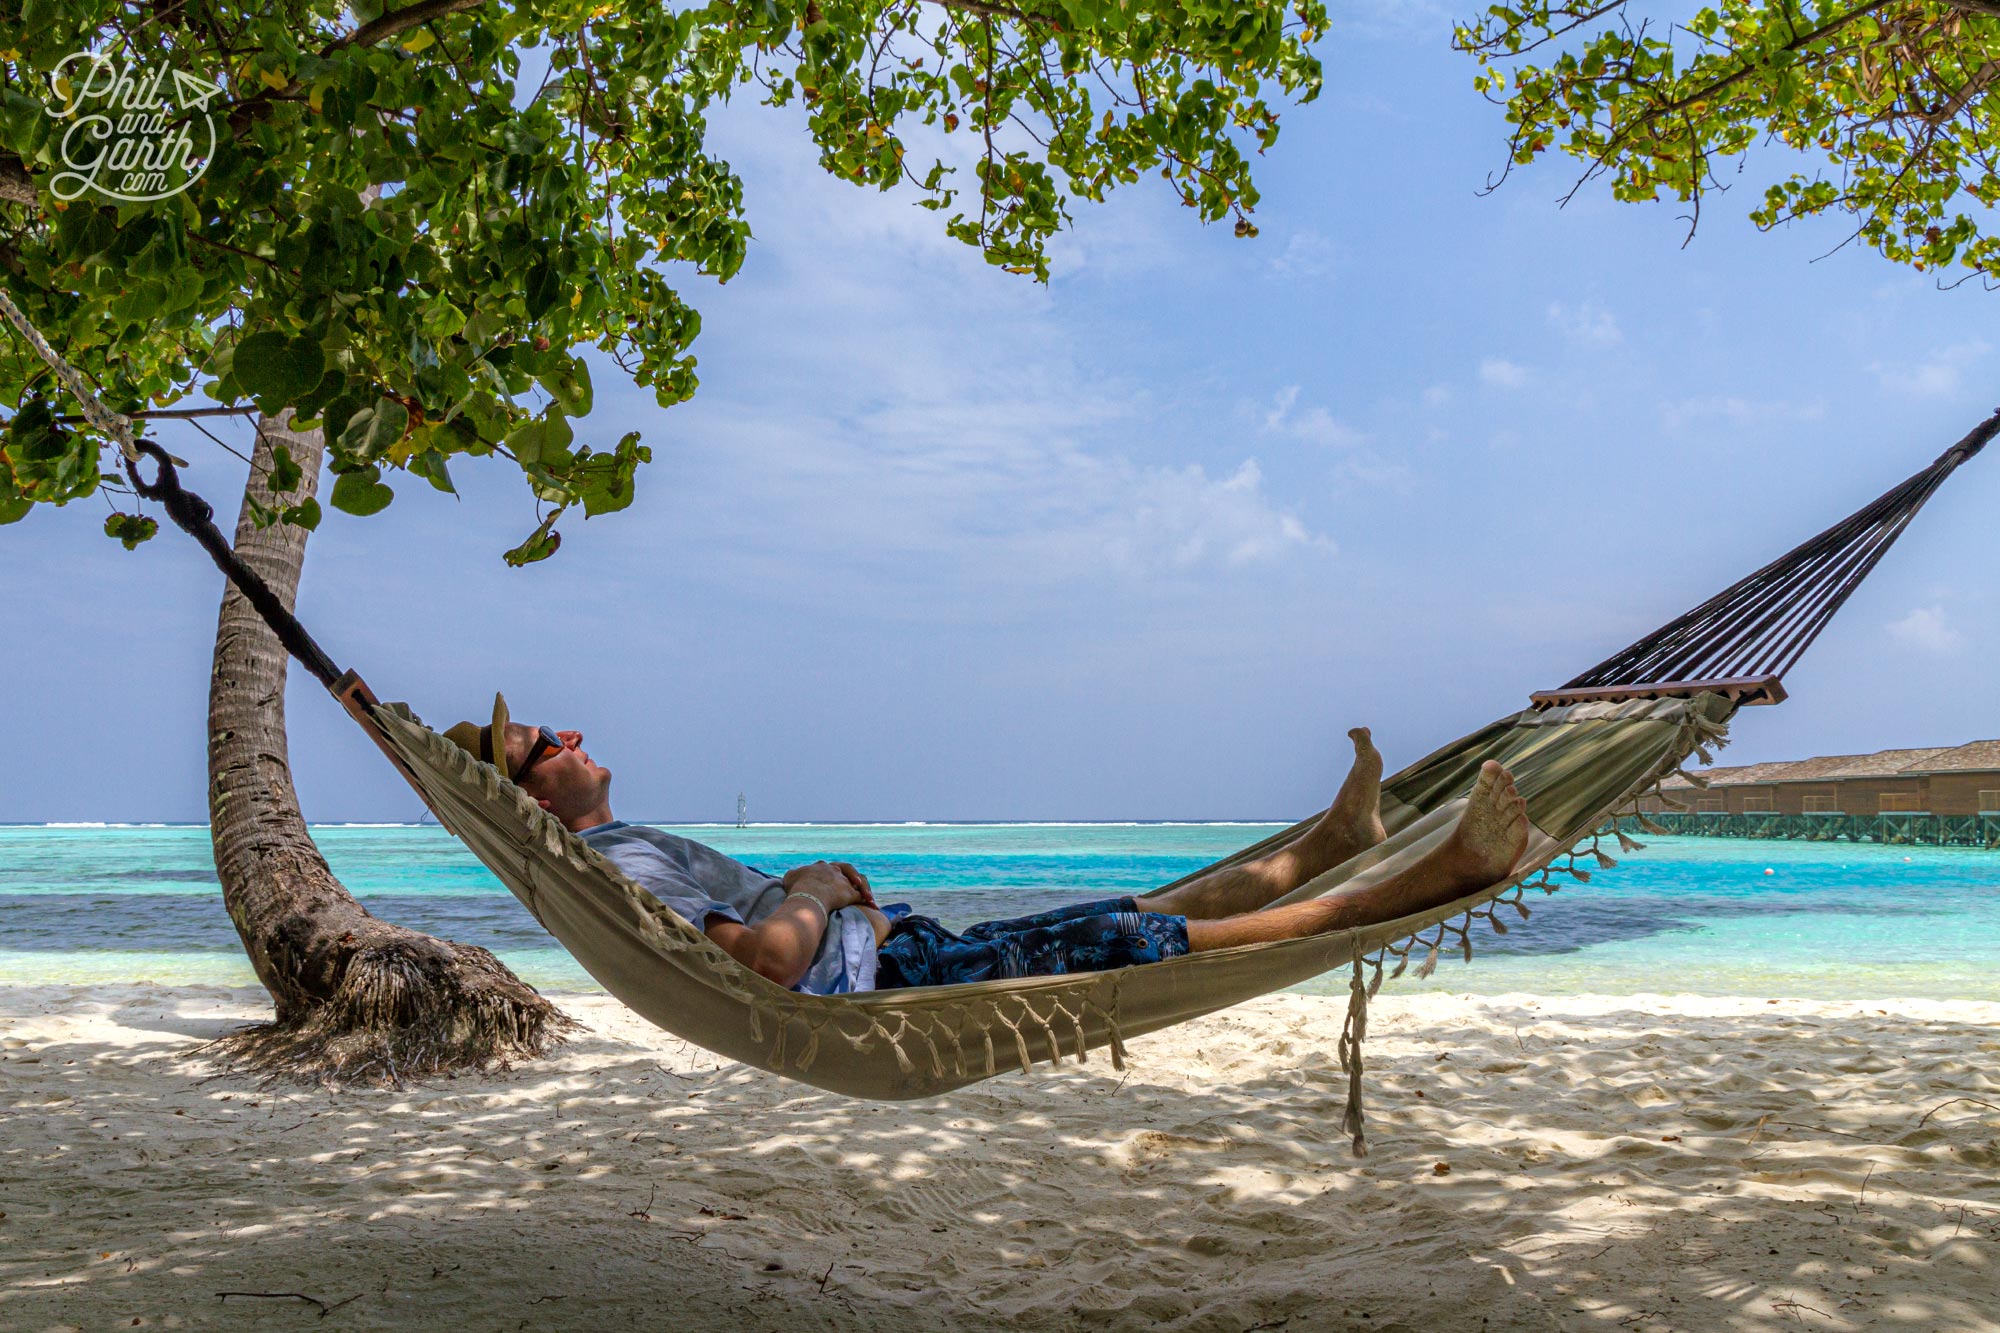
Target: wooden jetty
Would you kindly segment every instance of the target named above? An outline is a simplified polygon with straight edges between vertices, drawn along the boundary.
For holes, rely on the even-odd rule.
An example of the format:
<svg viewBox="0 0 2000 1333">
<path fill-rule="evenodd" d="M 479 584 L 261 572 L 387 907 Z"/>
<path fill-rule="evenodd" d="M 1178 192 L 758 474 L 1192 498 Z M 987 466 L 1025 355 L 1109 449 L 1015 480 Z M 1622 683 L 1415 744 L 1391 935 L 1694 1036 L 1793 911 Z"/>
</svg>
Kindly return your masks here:
<svg viewBox="0 0 2000 1333">
<path fill-rule="evenodd" d="M 1916 812 L 1880 812 L 1861 816 L 1829 811 L 1804 814 L 1662 811 L 1646 813 L 1645 819 L 1669 835 L 1815 841 L 1844 841 L 1899 845 L 1955 846 L 2000 850 L 2000 813 L 1947 816 Z"/>
<path fill-rule="evenodd" d="M 1982 740 L 1954 746 L 1897 749 L 1703 770 L 1663 781 L 1659 794 L 1642 799 L 1639 806 L 1649 819 L 1673 835 L 1709 836 L 2000 848 L 2000 740 Z"/>
</svg>

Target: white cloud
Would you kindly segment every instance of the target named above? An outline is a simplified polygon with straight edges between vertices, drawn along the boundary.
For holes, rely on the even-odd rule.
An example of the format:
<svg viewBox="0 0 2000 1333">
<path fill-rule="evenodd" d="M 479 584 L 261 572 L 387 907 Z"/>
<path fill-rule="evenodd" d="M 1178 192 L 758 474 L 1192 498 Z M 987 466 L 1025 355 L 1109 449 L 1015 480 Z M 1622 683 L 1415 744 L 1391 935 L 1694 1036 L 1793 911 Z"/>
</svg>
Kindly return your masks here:
<svg viewBox="0 0 2000 1333">
<path fill-rule="evenodd" d="M 1941 605 L 1914 608 L 1904 616 L 1890 623 L 1887 628 L 1892 636 L 1900 642 L 1925 652 L 1940 654 L 1950 653 L 1962 643 L 1964 637 L 1950 622 Z"/>
<path fill-rule="evenodd" d="M 1547 308 L 1548 321 L 1571 341 L 1579 344 L 1602 347 L 1615 346 L 1623 341 L 1623 334 L 1614 315 L 1607 309 L 1596 303 L 1587 301 L 1574 306 L 1554 301 Z"/>
<path fill-rule="evenodd" d="M 1416 488 L 1416 473 L 1407 464 L 1382 458 L 1371 450 L 1362 450 L 1342 460 L 1333 473 L 1336 483 L 1349 486 L 1380 488 L 1406 495 Z"/>
<path fill-rule="evenodd" d="M 1329 539 L 1311 534 L 1295 515 L 1276 509 L 1263 493 L 1261 472 L 1254 459 L 1247 459 L 1227 479 L 1213 479 L 1198 464 L 1177 468 L 1120 469 L 1120 502 L 1105 506 L 1095 521 L 1094 539 L 1116 566 L 1141 574 L 1166 568 L 1180 573 L 1210 564 L 1231 568 L 1274 561 L 1293 550 L 1316 548 L 1331 555 L 1335 546 Z"/>
<path fill-rule="evenodd" d="M 1330 560 L 1337 548 L 1286 493 L 1275 495 L 1251 446 L 1217 453 L 1231 405 L 1114 373 L 1086 335 L 1055 318 L 1051 288 L 999 276 L 970 248 L 942 239 L 937 217 L 900 198 L 828 185 L 804 143 L 773 135 L 730 147 L 781 189 L 759 200 L 760 253 L 707 321 L 703 345 L 731 364 L 767 367 L 758 382 L 714 378 L 670 420 L 676 497 L 645 490 L 638 505 L 670 519 L 677 541 L 702 551 L 714 579 L 807 605 L 863 602 L 893 617 L 1060 616 L 1059 608 L 1161 588 L 1224 608 L 1265 587 Z M 1300 407 L 1296 388 L 1236 422 L 1253 435 L 1266 426 L 1272 449 L 1292 440 L 1336 448 L 1362 438 L 1324 410 Z M 1154 241 L 1105 250 L 1103 210 L 1091 210 L 1059 272 L 1149 263 Z M 659 538 L 635 520 L 603 538 L 628 552 L 633 572 L 655 568 Z M 602 390 L 598 412 L 616 420 L 623 403 L 651 415 L 649 390 Z M 1206 411 L 1215 421 L 1205 431 L 1182 419 Z"/>
<path fill-rule="evenodd" d="M 1269 495 L 1254 457 L 1218 477 L 1199 464 L 1149 464 L 1075 445 L 1067 431 L 1083 423 L 1088 434 L 1122 434 L 1090 425 L 1127 414 L 1085 404 L 1076 419 L 1050 405 L 1013 399 L 954 412 L 951 404 L 898 404 L 845 423 L 743 417 L 717 442 L 740 471 L 731 486 L 749 492 L 753 510 L 782 515 L 782 531 L 759 543 L 784 545 L 789 568 L 866 568 L 868 578 L 890 582 L 946 577 L 978 586 L 1055 586 L 1106 570 L 1134 578 L 1233 570 L 1310 552 L 1331 555 L 1335 544 Z"/>
<path fill-rule="evenodd" d="M 1265 434 L 1303 441 L 1342 453 L 1329 476 L 1336 487 L 1381 487 L 1405 494 L 1414 487 L 1414 473 L 1406 464 L 1384 457 L 1368 446 L 1368 435 L 1336 419 L 1322 407 L 1299 408 L 1300 386 L 1294 385 L 1281 390 L 1263 412 L 1262 427 Z"/>
<path fill-rule="evenodd" d="M 1920 398 L 1947 397 L 1959 391 L 1963 372 L 1984 358 L 1991 348 L 1984 340 L 1974 339 L 1938 349 L 1926 358 L 1913 364 L 1874 363 L 1871 368 L 1886 389 Z"/>
<path fill-rule="evenodd" d="M 1715 395 L 1661 404 L 1660 411 L 1661 423 L 1670 430 L 1680 430 L 1699 423 L 1721 421 L 1733 427 L 1743 427 L 1787 422 L 1820 420 L 1824 415 L 1824 405 L 1818 402 L 1795 403 L 1783 400 L 1758 401 L 1731 395 Z"/>
<path fill-rule="evenodd" d="M 1336 32 L 1377 40 L 1394 39 L 1429 41 L 1437 33 L 1448 29 L 1455 14 L 1436 0 L 1360 0 L 1336 11 Z"/>
<path fill-rule="evenodd" d="M 1098 585 L 1226 580 L 1236 571 L 1331 557 L 1336 544 L 1270 491 L 1254 457 L 1218 471 L 1203 463 L 1132 457 L 1161 408 L 1122 386 L 1083 383 L 1058 356 L 1018 380 L 982 386 L 942 371 L 926 391 L 900 377 L 875 404 L 856 410 L 801 410 L 801 403 L 709 400 L 700 406 L 700 428 L 677 450 L 681 477 L 690 492 L 730 496 L 729 506 L 678 511 L 675 521 L 740 577 L 761 584 L 778 577 L 803 597 L 839 597 L 847 587 L 889 591 L 910 614 L 935 604 L 962 604 L 971 589 L 981 605 L 1045 606 L 1050 589 Z M 759 515 L 754 541 L 743 541 L 745 513 Z M 645 541 L 636 523 L 620 533 Z"/>
<path fill-rule="evenodd" d="M 1297 409 L 1301 386 L 1291 385 L 1280 391 L 1263 415 L 1264 432 L 1287 437 L 1330 448 L 1350 448 L 1365 443 L 1367 437 L 1361 432 L 1336 419 L 1324 407 L 1314 406 L 1301 410 Z"/>
<path fill-rule="evenodd" d="M 1526 383 L 1528 373 L 1527 368 L 1500 357 L 1488 357 L 1481 361 L 1478 372 L 1481 382 L 1489 386 L 1507 389 L 1518 389 Z"/>
<path fill-rule="evenodd" d="M 1272 269 L 1278 276 L 1305 279 L 1320 279 L 1329 277 L 1335 272 L 1338 256 L 1333 243 L 1320 233 L 1311 229 L 1302 229 L 1291 234 L 1284 248 L 1272 261 Z"/>
</svg>

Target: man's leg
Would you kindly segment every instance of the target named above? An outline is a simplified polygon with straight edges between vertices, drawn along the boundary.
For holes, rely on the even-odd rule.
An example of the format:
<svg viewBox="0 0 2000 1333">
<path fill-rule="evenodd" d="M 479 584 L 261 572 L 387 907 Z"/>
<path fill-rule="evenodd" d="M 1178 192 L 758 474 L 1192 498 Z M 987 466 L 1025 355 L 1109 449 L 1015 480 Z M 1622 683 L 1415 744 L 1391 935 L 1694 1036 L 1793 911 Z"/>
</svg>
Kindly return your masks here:
<svg viewBox="0 0 2000 1333">
<path fill-rule="evenodd" d="M 1370 925 L 1435 908 L 1507 878 L 1527 845 L 1528 825 L 1524 802 L 1516 790 L 1510 772 L 1491 759 L 1484 764 L 1459 823 L 1442 845 L 1400 875 L 1362 890 L 1215 920 L 1189 920 L 1187 927 L 1190 952 L 1300 937 Z"/>
<path fill-rule="evenodd" d="M 1253 861 L 1215 871 L 1170 890 L 1163 890 L 1135 899 L 1141 911 L 1180 915 L 1195 920 L 1224 918 L 1257 911 L 1312 878 L 1383 841 L 1385 835 L 1378 809 L 1383 762 L 1366 728 L 1356 728 L 1348 733 L 1355 746 L 1355 762 L 1329 810 L 1311 827 L 1289 843 Z"/>
<path fill-rule="evenodd" d="M 1186 924 L 1181 917 L 1136 911 L 1129 897 L 1075 905 L 1009 921 L 989 922 L 956 935 L 928 918 L 904 918 L 897 931 L 878 951 L 877 989 L 950 984 L 1102 970 L 1160 961 L 1189 953 Z"/>
<path fill-rule="evenodd" d="M 1489 760 L 1483 767 L 1463 816 L 1445 842 L 1407 871 L 1370 888 L 1289 906 L 1256 910 L 1218 920 L 1186 919 L 1139 906 L 1143 900 L 1107 900 L 979 928 L 980 937 L 956 936 L 924 918 L 911 918 L 881 949 L 878 985 L 883 988 L 973 982 L 1000 978 L 1101 970 L 1158 961 L 1188 952 L 1294 938 L 1377 923 L 1435 907 L 1506 878 L 1525 849 L 1528 833 L 1525 806 L 1505 768 Z"/>
</svg>

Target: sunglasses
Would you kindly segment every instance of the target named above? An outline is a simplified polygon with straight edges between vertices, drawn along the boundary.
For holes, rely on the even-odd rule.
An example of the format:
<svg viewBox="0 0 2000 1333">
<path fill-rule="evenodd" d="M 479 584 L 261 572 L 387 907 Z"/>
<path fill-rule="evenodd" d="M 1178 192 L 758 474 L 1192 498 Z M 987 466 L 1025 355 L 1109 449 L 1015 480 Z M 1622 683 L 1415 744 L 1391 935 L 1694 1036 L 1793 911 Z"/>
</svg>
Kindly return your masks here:
<svg viewBox="0 0 2000 1333">
<path fill-rule="evenodd" d="M 566 744 L 554 729 L 543 724 L 539 729 L 526 757 L 512 777 L 517 784 L 525 778 L 539 761 L 552 751 L 560 751 L 566 748 Z"/>
</svg>

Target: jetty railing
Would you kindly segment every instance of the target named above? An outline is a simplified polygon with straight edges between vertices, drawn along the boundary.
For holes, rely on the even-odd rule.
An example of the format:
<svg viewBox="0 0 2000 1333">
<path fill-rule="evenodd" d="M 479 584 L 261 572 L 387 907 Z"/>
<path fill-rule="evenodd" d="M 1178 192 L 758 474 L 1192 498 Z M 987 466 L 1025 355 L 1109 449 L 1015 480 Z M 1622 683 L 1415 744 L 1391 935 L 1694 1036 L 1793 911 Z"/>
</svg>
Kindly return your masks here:
<svg viewBox="0 0 2000 1333">
<path fill-rule="evenodd" d="M 1819 812 L 1805 814 L 1697 812 L 1647 812 L 1645 819 L 1668 835 L 1833 842 L 1844 841 L 1900 845 L 1956 846 L 2000 850 L 2000 811 L 1947 817 L 1921 812 L 1889 812 L 1870 814 Z"/>
</svg>

